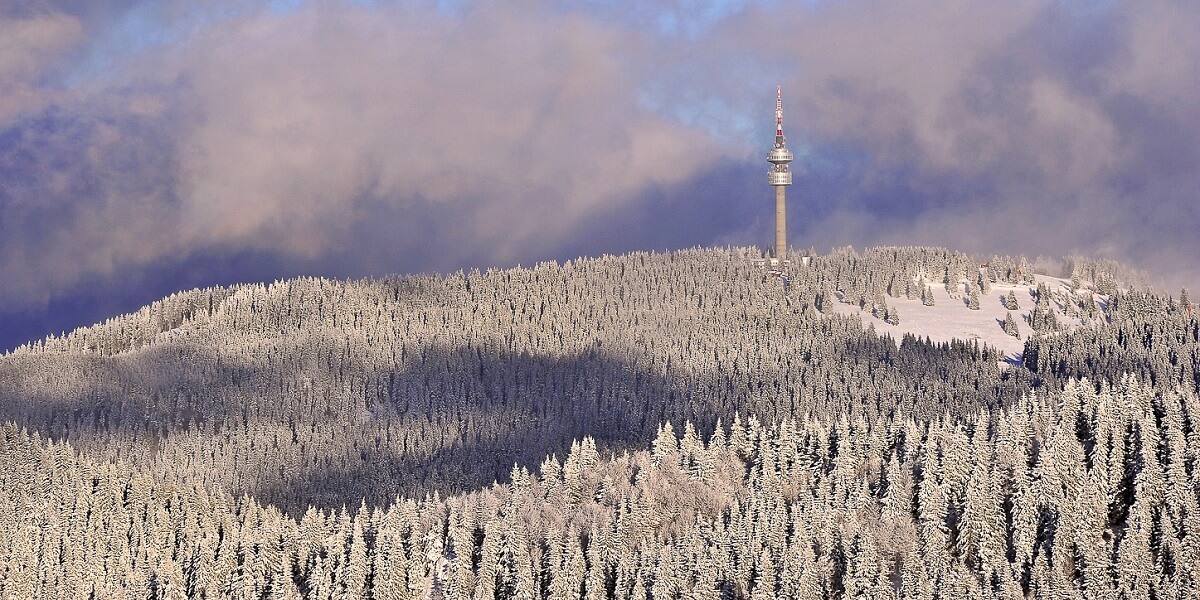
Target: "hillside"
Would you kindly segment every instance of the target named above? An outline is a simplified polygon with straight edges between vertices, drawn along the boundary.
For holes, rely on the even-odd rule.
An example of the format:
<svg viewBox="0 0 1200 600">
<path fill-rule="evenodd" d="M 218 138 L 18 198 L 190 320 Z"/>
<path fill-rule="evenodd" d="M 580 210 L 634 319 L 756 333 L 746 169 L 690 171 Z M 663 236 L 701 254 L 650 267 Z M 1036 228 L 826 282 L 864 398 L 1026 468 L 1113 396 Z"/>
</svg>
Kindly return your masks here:
<svg viewBox="0 0 1200 600">
<path fill-rule="evenodd" d="M 1200 408 L 1194 395 L 1164 394 L 1130 381 L 1098 393 L 1088 385 L 1069 386 L 1057 397 L 1025 399 L 999 412 L 919 424 L 910 419 L 786 421 L 767 427 L 754 420 L 702 441 L 689 426 L 682 434 L 662 429 L 650 449 L 603 459 L 589 439 L 574 445 L 564 460 L 548 459 L 535 474 L 515 468 L 510 483 L 449 499 L 401 500 L 383 507 L 307 513 L 294 519 L 245 497 L 238 502 L 194 488 L 178 488 L 116 466 L 77 459 L 68 448 L 28 438 L 10 426 L 0 429 L 0 515 L 0 533 L 10 544 L 0 545 L 0 592 L 9 597 L 292 598 L 899 598 L 1188 597 L 1200 588 L 1200 523 L 1194 472 L 1200 438 L 1191 427 Z"/>
<path fill-rule="evenodd" d="M 472 489 L 506 477 L 513 463 L 532 466 L 585 435 L 615 449 L 645 444 L 663 421 L 691 421 L 704 432 L 740 413 L 769 421 L 805 414 L 934 414 L 968 411 L 1014 399 L 1032 383 L 1019 372 L 1004 373 L 994 367 L 1001 354 L 976 344 L 904 344 L 864 331 L 860 321 L 817 313 L 816 290 L 857 278 L 844 256 L 821 261 L 796 276 L 786 295 L 779 283 L 751 265 L 746 251 L 697 251 L 583 259 L 570 264 L 446 276 L 347 282 L 311 279 L 183 293 L 130 315 L 0 359 L 0 415 L 99 457 L 121 459 L 174 481 L 249 493 L 300 511 L 310 504 L 330 507 L 439 490 L 445 493 Z M 967 258 L 939 250 L 911 250 L 914 261 L 940 271 Z M 878 267 L 883 273 L 900 268 L 894 257 Z"/>
<path fill-rule="evenodd" d="M 0 419 L 73 449 L 5 433 L 5 451 L 29 457 L 0 470 L 18 512 L 31 510 L 39 493 L 61 500 L 35 509 L 50 529 L 34 537 L 50 545 L 56 521 L 76 519 L 76 505 L 111 503 L 121 516 L 95 525 L 94 536 L 145 520 L 125 550 L 112 546 L 111 586 L 148 586 L 165 598 L 165 576 L 239 597 L 323 597 L 384 582 L 383 565 L 402 547 L 408 592 L 511 597 L 536 588 L 546 597 L 629 597 L 656 588 L 733 598 L 805 592 L 833 598 L 928 579 L 990 595 L 1101 585 L 1086 569 L 1103 557 L 1056 559 L 1064 543 L 1091 552 L 1085 539 L 1059 536 L 1063 500 L 1088 490 L 1108 500 L 1108 521 L 1062 531 L 1105 537 L 1109 560 L 1127 559 L 1123 534 L 1158 536 L 1149 557 L 1161 574 L 1155 581 L 1111 580 L 1104 584 L 1185 589 L 1194 581 L 1177 566 L 1189 543 L 1195 498 L 1193 405 L 1200 380 L 1200 321 L 1173 297 L 1133 289 L 1113 266 L 1079 260 L 1063 280 L 1032 272 L 1020 259 L 979 259 L 933 247 L 837 251 L 787 272 L 787 283 L 752 264 L 757 254 L 740 248 L 602 257 L 516 269 L 355 281 L 307 279 L 179 293 L 140 311 L 0 356 Z M 1068 431 L 1073 418 L 1085 467 L 1046 451 L 1051 430 Z M 1151 476 L 1172 478 L 1193 497 L 1148 498 L 1131 514 Z M 1182 434 L 1184 441 L 1157 457 L 1164 476 L 1131 455 Z M 1003 333 L 1000 298 L 1016 295 L 1019 338 Z M 570 566 L 586 583 L 550 590 L 575 553 L 586 567 Z M 937 573 L 900 575 L 918 553 Z M 1162 518 L 1173 519 L 1178 547 L 1162 543 Z M 970 485 L 990 489 L 986 508 L 968 501 Z M 1059 469 L 1064 493 L 1045 487 L 1046 469 Z M 683 580 L 670 583 L 655 565 L 673 564 Z M 1004 540 L 1008 550 L 981 549 L 981 536 Z M 9 570 L 0 581 L 28 582 L 29 572 Z M 818 565 L 801 584 L 795 561 Z M 271 544 L 280 545 L 259 567 L 247 567 Z M 719 564 L 716 588 L 699 579 Z M 801 520 L 814 528 L 810 538 L 796 538 Z M 67 563 L 39 563 L 42 577 Z M 1137 409 L 1109 416 L 1115 401 Z M 23 521 L 2 523 L 9 532 L 26 531 Z M 1075 462 L 1070 444 L 1053 450 Z M 258 584 L 235 594 L 229 585 Z"/>
</svg>

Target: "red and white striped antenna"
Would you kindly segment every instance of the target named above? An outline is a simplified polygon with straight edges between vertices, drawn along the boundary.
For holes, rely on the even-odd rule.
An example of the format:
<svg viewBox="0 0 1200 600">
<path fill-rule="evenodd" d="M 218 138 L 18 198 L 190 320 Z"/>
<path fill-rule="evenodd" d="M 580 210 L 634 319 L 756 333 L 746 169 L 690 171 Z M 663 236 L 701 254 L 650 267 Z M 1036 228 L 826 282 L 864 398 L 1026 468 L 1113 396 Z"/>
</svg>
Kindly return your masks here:
<svg viewBox="0 0 1200 600">
<path fill-rule="evenodd" d="M 783 112 L 782 105 L 781 86 L 777 86 L 777 101 L 775 114 L 777 127 L 777 137 L 783 137 L 782 124 Z"/>
</svg>

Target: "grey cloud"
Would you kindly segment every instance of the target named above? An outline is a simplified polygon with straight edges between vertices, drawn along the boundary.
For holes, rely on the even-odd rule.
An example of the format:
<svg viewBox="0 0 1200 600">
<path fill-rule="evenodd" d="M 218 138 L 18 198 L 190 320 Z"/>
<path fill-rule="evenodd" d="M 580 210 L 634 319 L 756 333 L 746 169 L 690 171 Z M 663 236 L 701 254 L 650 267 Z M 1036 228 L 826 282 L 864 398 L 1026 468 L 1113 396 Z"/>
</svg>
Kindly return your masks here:
<svg viewBox="0 0 1200 600">
<path fill-rule="evenodd" d="M 834 243 L 935 243 L 981 252 L 1101 254 L 1143 266 L 1171 287 L 1197 281 L 1199 272 L 1185 256 L 1200 252 L 1200 219 L 1195 194 L 1200 178 L 1200 48 L 1200 24 L 1190 3 L 1166 1 L 1089 5 L 1025 0 L 1014 2 L 919 2 L 846 1 L 782 11 L 779 7 L 754 7 L 724 22 L 711 38 L 691 47 L 704 62 L 756 45 L 757 68 L 781 78 L 788 98 L 791 141 L 813 149 L 810 158 L 818 162 L 824 152 L 853 148 L 864 165 L 858 179 L 813 201 L 832 205 L 824 223 L 809 224 L 814 235 Z M 707 71 L 731 98 L 743 94 L 738 75 Z M 913 220 L 887 211 L 918 214 Z"/>
<path fill-rule="evenodd" d="M 42 86 L 42 79 L 50 67 L 63 55 L 76 47 L 83 39 L 82 25 L 78 19 L 64 14 L 38 14 L 23 18 L 6 16 L 0 11 L 0 126 L 22 114 L 40 109 L 61 95 L 56 91 Z"/>
<path fill-rule="evenodd" d="M 634 104 L 633 85 L 613 56 L 633 41 L 621 33 L 580 20 L 524 11 L 477 8 L 456 19 L 400 9 L 328 9 L 318 6 L 285 18 L 249 19 L 218 28 L 195 41 L 180 57 L 196 122 L 181 134 L 179 191 L 184 217 L 184 238 L 202 243 L 269 244 L 300 255 L 317 255 L 333 245 L 353 214 L 349 201 L 361 194 L 403 204 L 415 196 L 445 203 L 484 198 L 471 214 L 459 215 L 463 236 L 495 248 L 499 256 L 535 237 L 552 237 L 602 204 L 618 202 L 648 183 L 677 181 L 690 175 L 712 156 L 702 135 L 657 119 Z"/>
<path fill-rule="evenodd" d="M 254 277 L 272 270 L 347 275 L 509 264 L 565 254 L 701 244 L 766 242 L 769 220 L 761 154 L 769 140 L 771 86 L 784 84 L 789 138 L 806 173 L 790 191 L 793 245 L 823 248 L 847 244 L 940 244 L 978 252 L 1103 255 L 1133 262 L 1172 286 L 1200 281 L 1197 190 L 1200 186 L 1200 26 L 1183 4 L 1158 0 L 1091 8 L 1043 0 L 900 3 L 852 0 L 814 4 L 751 5 L 659 36 L 652 7 L 627 20 L 605 8 L 591 13 L 546 3 L 479 3 L 448 15 L 426 7 L 314 2 L 295 12 L 275 13 L 252 1 L 229 1 L 198 14 L 192 3 L 157 3 L 150 15 L 179 38 L 132 56 L 78 87 L 54 86 L 49 76 L 96 44 L 119 15 L 148 8 L 131 1 L 46 3 L 12 18 L 30 30 L 18 52 L 0 51 L 0 88 L 25 92 L 0 95 L 0 138 L 0 311 L 38 305 L 141 268 L 168 274 L 200 255 L 214 274 L 225 256 L 253 256 Z M 663 9 L 677 17 L 681 4 L 668 1 Z"/>
<path fill-rule="evenodd" d="M 55 106 L 49 128 L 30 120 L 10 129 L 8 147 L 0 147 L 7 173 L 34 174 L 30 187 L 0 189 L 0 266 L 8 283 L 0 293 L 0 305 L 11 307 L 44 301 L 93 275 L 197 252 L 269 252 L 316 262 L 362 244 L 439 249 L 435 264 L 453 264 L 481 256 L 501 264 L 561 241 L 584 219 L 629 201 L 645 187 L 683 182 L 710 164 L 721 152 L 703 133 L 660 118 L 635 103 L 637 81 L 624 70 L 621 60 L 640 42 L 630 32 L 568 14 L 487 5 L 453 17 L 418 9 L 316 3 L 290 15 L 257 10 L 204 27 L 185 43 L 130 62 L 109 86 L 74 103 Z M 409 239 L 389 239 L 377 218 L 416 219 L 436 212 L 439 226 L 418 231 L 401 222 L 390 230 Z M 364 248 L 362 258 L 392 254 Z M 363 240 L 364 222 L 376 236 Z"/>
<path fill-rule="evenodd" d="M 120 264 L 150 260 L 164 251 L 155 241 L 166 237 L 164 232 L 172 227 L 171 183 L 172 155 L 162 124 L 124 114 L 69 114 L 53 110 L 0 134 L 0 272 L 5 286 L 0 290 L 0 304 L 9 309 L 43 303 L 88 275 L 108 273 Z"/>
</svg>

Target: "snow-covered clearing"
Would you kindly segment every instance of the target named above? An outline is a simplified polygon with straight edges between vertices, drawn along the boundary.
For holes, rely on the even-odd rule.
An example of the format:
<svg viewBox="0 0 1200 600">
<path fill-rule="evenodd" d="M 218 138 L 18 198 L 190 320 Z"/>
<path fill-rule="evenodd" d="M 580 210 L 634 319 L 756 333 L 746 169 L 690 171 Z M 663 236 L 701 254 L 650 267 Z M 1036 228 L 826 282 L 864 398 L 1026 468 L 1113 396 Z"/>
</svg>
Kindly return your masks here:
<svg viewBox="0 0 1200 600">
<path fill-rule="evenodd" d="M 968 308 L 967 295 L 960 284 L 958 298 L 952 297 L 942 284 L 929 284 L 935 300 L 934 306 L 924 306 L 919 299 L 886 298 L 887 306 L 898 311 L 899 325 L 892 325 L 871 314 L 870 306 L 861 310 L 856 304 L 834 303 L 833 312 L 837 314 L 861 316 L 865 326 L 872 325 L 879 334 L 890 334 L 898 343 L 906 332 L 936 342 L 948 342 L 954 339 L 979 341 L 1003 351 L 1009 362 L 1019 362 L 1025 341 L 1033 332 L 1026 320 L 1035 303 L 1033 295 L 1037 285 L 1021 285 L 999 282 L 993 284 L 988 294 L 980 294 L 979 311 Z M 1046 282 L 1056 300 L 1052 302 L 1058 322 L 1066 328 L 1080 325 L 1079 319 L 1067 317 L 1063 312 L 1062 298 L 1071 296 L 1068 280 L 1040 275 L 1035 275 L 1036 282 Z M 1014 291 L 1020 310 L 1011 311 L 1021 337 L 1013 337 L 1003 332 L 1003 323 L 1008 312 L 1003 300 L 1010 291 Z"/>
</svg>

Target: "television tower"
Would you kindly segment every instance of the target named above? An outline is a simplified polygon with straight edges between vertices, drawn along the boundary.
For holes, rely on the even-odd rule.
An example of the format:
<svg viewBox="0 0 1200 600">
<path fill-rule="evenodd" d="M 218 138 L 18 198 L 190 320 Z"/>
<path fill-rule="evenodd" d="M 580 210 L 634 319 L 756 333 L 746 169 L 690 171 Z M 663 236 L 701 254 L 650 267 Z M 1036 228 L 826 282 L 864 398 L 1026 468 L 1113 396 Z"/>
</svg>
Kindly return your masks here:
<svg viewBox="0 0 1200 600">
<path fill-rule="evenodd" d="M 775 113 L 776 123 L 776 135 L 773 149 L 768 153 L 767 160 L 773 165 L 768 173 L 768 182 L 775 190 L 776 219 L 775 238 L 775 248 L 773 262 L 782 266 L 786 258 L 787 241 L 786 236 L 786 187 L 792 183 L 792 175 L 788 165 L 793 159 L 793 154 L 787 149 L 782 127 L 783 112 L 782 107 L 781 86 L 777 86 L 777 100 Z"/>
</svg>

